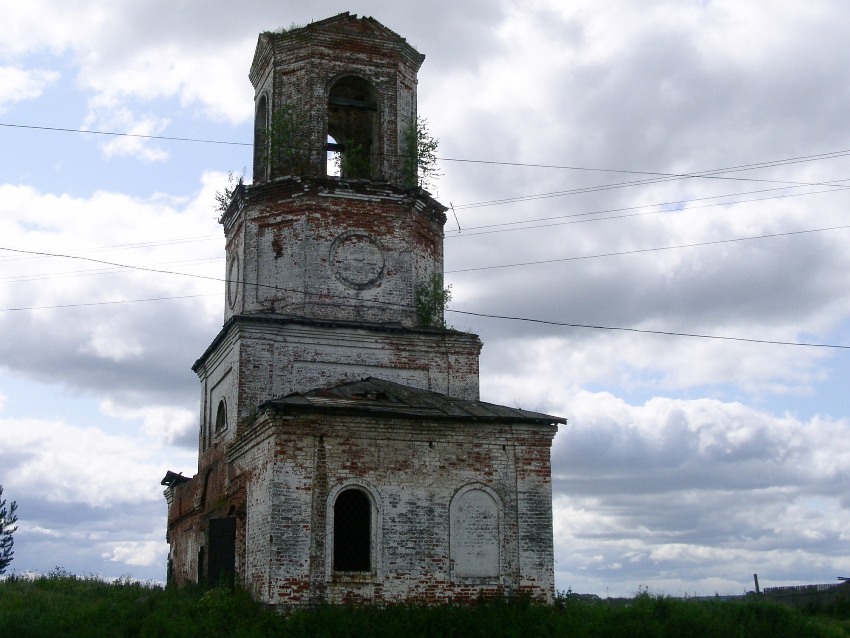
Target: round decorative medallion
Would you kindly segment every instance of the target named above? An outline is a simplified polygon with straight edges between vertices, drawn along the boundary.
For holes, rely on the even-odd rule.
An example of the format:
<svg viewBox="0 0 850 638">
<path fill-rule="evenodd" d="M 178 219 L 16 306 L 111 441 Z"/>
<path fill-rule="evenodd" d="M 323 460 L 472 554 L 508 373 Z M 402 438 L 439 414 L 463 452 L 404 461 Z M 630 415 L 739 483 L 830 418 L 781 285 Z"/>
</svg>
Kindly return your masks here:
<svg viewBox="0 0 850 638">
<path fill-rule="evenodd" d="M 227 299 L 231 309 L 235 308 L 238 300 L 240 285 L 240 266 L 238 254 L 233 251 L 227 271 Z"/>
<path fill-rule="evenodd" d="M 348 287 L 358 290 L 364 290 L 377 286 L 384 274 L 385 260 L 383 251 L 376 241 L 366 233 L 358 231 L 349 231 L 338 236 L 331 245 L 330 252 L 330 267 L 339 281 Z"/>
</svg>

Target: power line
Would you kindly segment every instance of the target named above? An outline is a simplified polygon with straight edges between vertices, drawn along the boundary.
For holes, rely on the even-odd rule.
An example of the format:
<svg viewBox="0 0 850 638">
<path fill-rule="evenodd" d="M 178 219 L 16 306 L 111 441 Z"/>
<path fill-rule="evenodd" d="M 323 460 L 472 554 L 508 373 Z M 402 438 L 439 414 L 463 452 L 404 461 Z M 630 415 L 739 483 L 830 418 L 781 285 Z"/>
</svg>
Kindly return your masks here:
<svg viewBox="0 0 850 638">
<path fill-rule="evenodd" d="M 441 161 L 490 165 L 611 173 L 654 176 L 651 179 L 597 186 L 558 192 L 457 205 L 455 209 L 461 209 L 485 206 L 511 202 L 589 192 L 682 179 L 715 179 L 763 182 L 802 186 L 836 185 L 836 182 L 817 182 L 811 183 L 722 176 L 723 173 L 758 169 L 842 157 L 850 155 L 850 149 L 822 153 L 707 170 L 688 173 L 668 173 L 653 171 L 541 164 L 464 158 L 436 157 Z M 253 142 L 241 142 L 182 137 L 139 134 L 132 133 L 4 123 L 0 123 L 0 127 L 122 137 L 128 137 L 157 140 L 243 146 L 253 146 Z M 325 152 L 328 148 L 298 147 L 298 150 Z M 385 155 L 398 157 L 403 155 L 386 153 Z"/>
<path fill-rule="evenodd" d="M 483 225 L 469 227 L 463 231 L 449 230 L 446 239 L 455 239 L 495 233 L 544 228 L 555 226 L 599 221 L 623 219 L 640 216 L 662 214 L 669 211 L 658 210 L 606 217 L 595 217 L 588 219 L 571 219 L 578 217 L 583 217 L 650 208 L 683 205 L 694 202 L 753 194 L 788 190 L 784 188 L 776 188 L 690 199 L 671 202 L 624 207 L 581 213 L 575 213 L 534 219 Z M 804 193 L 789 193 L 778 195 L 748 199 L 742 199 L 731 202 L 722 202 L 697 206 L 689 206 L 687 210 L 692 211 L 697 209 L 752 202 L 834 192 L 844 188 L 815 191 Z M 562 219 L 567 219 L 571 221 L 557 221 L 532 225 L 527 225 L 516 228 L 501 228 L 507 226 L 515 226 Z M 478 232 L 471 232 L 479 229 L 485 229 Z"/>
<path fill-rule="evenodd" d="M 92 247 L 84 249 L 79 249 L 88 252 L 109 252 L 115 250 L 121 250 L 162 246 L 201 242 L 215 240 L 221 240 L 221 235 L 213 235 L 211 236 L 204 236 L 180 238 L 174 238 L 166 240 L 162 240 L 102 246 Z M 0 261 L 17 261 L 35 259 L 42 257 L 34 254 L 29 256 L 13 257 L 1 257 Z"/>
<path fill-rule="evenodd" d="M 840 349 L 850 349 L 850 346 L 845 345 L 804 342 L 792 342 L 752 339 L 748 338 L 652 330 L 560 322 L 523 317 L 519 317 L 446 309 L 446 312 L 488 318 L 526 322 L 557 326 L 614 331 L 624 331 L 637 333 L 694 338 L 745 342 L 772 345 L 796 346 Z M 247 282 L 193 274 L 112 263 L 84 257 L 0 247 L 0 250 L 23 253 L 30 253 L 96 262 L 131 269 L 164 274 L 179 275 L 228 283 L 232 281 L 243 284 Z M 41 307 L 0 309 L 0 311 L 12 311 L 91 306 L 173 299 L 180 299 L 212 295 L 187 295 L 185 296 L 69 304 Z M 253 283 L 250 284 L 282 291 L 326 297 L 331 296 L 350 302 L 350 298 L 340 295 L 329 295 L 322 293 L 311 293 L 301 290 L 287 289 L 267 284 Z M 407 308 L 405 304 L 386 302 L 361 302 L 377 306 L 400 307 Z M 816 231 L 798 231 L 802 232 L 818 232 Z"/>
<path fill-rule="evenodd" d="M 761 344 L 809 347 L 841 349 L 850 349 L 850 345 L 846 345 L 800 342 L 790 342 L 774 340 L 768 340 L 726 336 L 641 329 L 561 322 L 516 316 L 498 315 L 457 310 L 446 309 L 446 312 L 486 318 L 490 318 L 557 326 L 612 331 L 622 331 L 638 333 L 716 340 L 734 341 Z"/>
<path fill-rule="evenodd" d="M 78 270 L 69 270 L 49 273 L 45 273 L 0 277 L 0 281 L 8 281 L 13 283 L 37 281 L 47 279 L 81 276 L 86 276 L 108 274 L 115 274 L 123 272 L 124 268 L 111 267 L 113 268 L 98 268 Z M 156 262 L 150 265 L 198 264 L 205 262 L 223 261 L 224 255 L 216 257 L 188 259 L 174 261 Z"/>
<path fill-rule="evenodd" d="M 84 261 L 124 269 L 163 274 L 183 276 L 221 282 L 227 282 L 228 280 L 218 277 L 189 273 L 152 268 L 143 266 L 123 264 L 83 256 L 48 252 L 44 251 L 34 251 L 4 247 L 0 246 L 0 250 L 21 254 L 45 257 L 52 257 Z M 274 286 L 268 286 L 274 288 Z"/>
<path fill-rule="evenodd" d="M 848 229 L 850 224 L 832 227 L 791 231 L 752 236 L 716 240 L 669 246 L 654 247 L 624 251 L 565 257 L 541 260 L 465 268 L 445 271 L 445 274 L 456 274 L 460 273 L 556 263 L 562 262 L 646 253 L 756 240 Z M 189 277 L 228 283 L 232 281 L 224 278 L 134 265 L 123 264 L 81 256 L 1 247 L 0 250 L 22 254 L 80 260 L 109 266 L 115 268 Z M 250 284 L 281 291 L 308 294 L 298 290 L 291 290 L 257 282 Z"/>
<path fill-rule="evenodd" d="M 560 197 L 571 195 L 598 192 L 639 185 L 647 185 L 692 178 L 713 179 L 780 184 L 791 187 L 835 186 L 839 190 L 844 190 L 850 187 L 839 182 L 850 181 L 846 178 L 829 182 L 803 182 L 749 178 L 723 177 L 696 173 L 688 175 L 674 175 L 652 179 L 640 180 L 576 188 L 562 191 L 511 197 L 494 200 L 489 200 L 467 204 L 456 205 L 455 208 L 459 210 L 530 201 Z M 734 170 L 732 169 L 717 169 L 721 170 Z"/>
<path fill-rule="evenodd" d="M 747 181 L 782 184 L 790 186 L 838 186 L 840 182 L 849 180 L 836 180 L 829 182 L 799 182 L 722 176 L 722 173 L 752 170 L 846 156 L 850 154 L 850 149 L 819 154 L 782 159 L 688 173 L 675 174 L 658 172 L 614 169 L 603 169 L 582 167 L 516 163 L 479 160 L 469 160 L 442 158 L 446 161 L 469 162 L 511 166 L 525 166 L 566 169 L 578 171 L 608 172 L 654 176 L 648 179 L 573 189 L 533 195 L 522 196 L 456 205 L 455 209 L 465 209 L 555 197 L 614 189 L 637 185 L 652 184 L 683 179 L 717 179 L 737 181 Z"/>
<path fill-rule="evenodd" d="M 696 176 L 701 173 L 710 174 L 729 171 L 748 170 L 826 159 L 830 159 L 850 155 L 850 149 L 823 153 L 748 164 L 694 173 L 673 174 L 659 172 L 572 166 L 573 165 L 557 165 L 469 159 L 449 158 L 438 157 L 438 160 L 465 163 L 475 163 L 519 167 L 543 168 L 578 171 L 595 172 L 603 172 L 683 178 Z"/>
<path fill-rule="evenodd" d="M 477 226 L 467 226 L 464 232 L 471 230 L 487 229 L 496 227 L 516 225 L 526 223 L 546 221 L 571 217 L 576 217 L 615 212 L 620 212 L 645 208 L 658 207 L 681 206 L 692 202 L 716 199 L 769 192 L 789 190 L 781 186 L 776 188 L 764 189 L 695 198 L 665 202 L 655 203 L 601 210 L 583 213 L 576 213 L 509 222 L 503 222 L 491 224 L 485 224 Z M 458 232 L 452 230 L 453 233 Z"/>
<path fill-rule="evenodd" d="M 743 342 L 759 344 L 824 348 L 837 349 L 850 349 L 847 345 L 817 343 L 805 342 L 790 342 L 774 340 L 766 340 L 727 336 L 652 330 L 560 322 L 532 318 L 490 314 L 451 309 L 447 308 L 446 312 L 486 318 L 525 322 L 564 327 L 613 331 L 621 331 L 645 334 Z M 51 309 L 60 309 L 111 305 L 170 300 L 179 300 L 203 297 L 217 296 L 221 293 L 200 294 L 97 302 L 89 302 L 27 307 L 16 307 L 0 309 L 0 312 L 25 311 Z"/>
<path fill-rule="evenodd" d="M 97 302 L 82 302 L 70 304 L 62 304 L 41 306 L 1 308 L 0 312 L 25 311 L 52 309 L 60 309 L 81 307 L 100 306 L 122 304 L 145 302 L 171 300 L 177 300 L 202 297 L 219 296 L 221 293 L 210 293 L 206 294 L 201 294 L 174 296 L 158 297 L 138 299 L 105 301 Z"/>
<path fill-rule="evenodd" d="M 783 188 L 773 188 L 669 202 L 665 202 L 540 218 L 468 227 L 466 231 L 446 231 L 455 234 L 447 235 L 446 239 L 466 238 L 481 235 L 544 228 L 553 226 L 622 219 L 640 216 L 662 214 L 667 211 L 652 211 L 587 219 L 573 219 L 577 217 L 583 217 L 655 207 L 675 206 L 692 202 L 787 190 Z M 122 249 L 139 248 L 207 241 L 221 238 L 216 235 L 124 244 L 117 244 L 86 249 L 93 252 L 101 252 Z M 13 281 L 31 281 L 63 276 L 92 275 L 117 272 L 126 268 L 120 265 L 119 270 L 111 270 L 98 269 L 1 277 L 0 280 Z M 836 189 L 803 193 L 791 193 L 767 197 L 739 200 L 731 203 L 735 204 L 832 192 Z M 52 255 L 29 254 L 24 256 L 14 257 L 0 257 L 3 262 L 39 259 Z M 693 247 L 701 244 L 690 244 L 681 246 L 663 247 L 630 252 L 644 252 L 677 248 Z M 159 264 L 168 264 L 218 260 L 222 257 L 165 262 Z M 729 205 L 729 201 L 699 206 L 691 206 L 687 210 Z M 583 259 L 606 256 L 617 256 L 630 253 L 619 253 L 585 256 L 565 259 Z M 527 225 L 516 228 L 502 228 L 508 226 L 517 226 L 538 221 L 565 220 L 570 221 L 557 221 L 550 223 Z M 768 236 L 757 236 L 749 238 L 735 238 L 721 241 L 741 241 L 745 239 L 760 239 Z M 500 268 L 510 266 L 485 266 L 480 269 Z M 799 232 L 818 232 L 815 230 Z M 448 273 L 462 272 L 455 270 Z"/>
<path fill-rule="evenodd" d="M 90 262 L 123 269 L 160 274 L 173 275 L 219 282 L 228 284 L 233 283 L 248 285 L 284 292 L 322 297 L 333 297 L 349 301 L 347 296 L 321 293 L 312 293 L 301 290 L 285 288 L 274 285 L 257 282 L 249 282 L 242 280 L 235 280 L 207 275 L 167 270 L 136 265 L 124 264 L 82 256 L 42 251 L 34 251 L 0 246 L 0 250 L 22 254 L 69 259 Z M 404 304 L 361 300 L 360 303 L 377 306 L 408 307 Z"/>
<path fill-rule="evenodd" d="M 68 128 L 4 123 L 0 123 L 2 127 L 39 130 L 58 132 L 80 133 L 109 136 L 138 138 L 158 140 L 173 141 L 240 146 L 253 146 L 253 143 L 204 139 L 137 134 L 122 132 L 115 132 L 95 130 L 88 130 Z"/>
<path fill-rule="evenodd" d="M 466 238 L 486 234 L 538 229 L 547 227 L 600 221 L 623 219 L 640 216 L 662 214 L 667 211 L 652 211 L 587 219 L 573 219 L 575 218 L 654 207 L 675 206 L 691 202 L 786 190 L 782 188 L 774 188 L 747 192 L 713 196 L 684 200 L 602 210 L 583 213 L 578 213 L 534 219 L 483 225 L 470 227 L 461 234 L 457 231 L 446 231 L 457 234 L 447 235 L 446 239 Z M 97 269 L 0 277 L 0 280 L 13 281 L 30 281 L 67 276 L 84 276 L 119 272 L 126 269 L 122 264 L 114 269 Z M 187 238 L 174 238 L 167 240 L 104 246 L 88 249 L 94 252 L 110 251 L 120 249 L 137 248 L 188 243 L 219 239 L 219 235 Z M 656 251 L 699 246 L 704 244 L 689 244 L 685 245 L 654 248 L 632 251 L 558 259 L 554 261 L 564 261 Z M 794 193 L 758 198 L 739 200 L 731 203 L 739 204 L 748 202 L 833 192 L 832 189 L 807 193 Z M 53 255 L 29 254 L 18 257 L 0 257 L 0 261 L 18 261 L 45 258 Z M 156 264 L 170 264 L 218 260 L 223 257 L 164 262 Z M 708 243 L 720 243 L 765 238 L 772 235 L 737 238 Z M 501 266 L 484 266 L 477 269 L 491 269 L 550 262 L 543 261 Z M 691 206 L 688 210 L 728 205 L 729 201 L 699 206 Z M 502 228 L 506 226 L 516 226 L 537 221 L 566 220 L 549 223 L 529 225 L 516 228 Z M 824 230 L 841 229 L 845 227 L 836 227 L 831 229 L 818 229 L 798 232 L 818 232 Z M 453 270 L 446 273 L 466 272 L 466 270 Z"/>
<path fill-rule="evenodd" d="M 618 256 L 696 247 L 753 240 L 773 238 L 811 233 L 848 229 L 850 225 L 832 227 L 816 229 L 809 229 L 761 235 L 726 239 L 671 246 L 648 248 L 597 254 L 567 257 L 519 263 L 475 267 L 445 271 L 445 274 L 450 274 L 533 265 L 538 265 L 605 257 Z"/>
<path fill-rule="evenodd" d="M 455 209 L 462 209 L 547 198 L 683 179 L 718 179 L 775 183 L 797 187 L 804 186 L 839 186 L 836 190 L 842 190 L 848 187 L 840 183 L 848 180 L 809 183 L 722 176 L 722 173 L 743 171 L 846 156 L 850 154 L 850 150 L 833 152 L 682 174 L 558 165 L 554 165 L 459 158 L 437 157 L 442 161 L 520 167 L 643 175 L 652 175 L 650 179 L 604 185 L 458 205 Z M 648 334 L 737 341 L 764 344 L 849 349 L 850 346 L 827 344 L 789 342 L 711 335 L 568 323 L 448 309 L 447 312 L 482 317 L 588 329 L 625 331 Z M 692 247 L 850 228 L 849 225 L 828 228 L 814 229 L 672 246 L 504 265 L 489 266 L 451 271 L 446 274 L 479 270 L 522 266 Z M 156 140 L 243 146 L 252 146 L 253 143 L 194 138 L 138 134 L 93 130 L 0 123 L 2 127 L 149 139 Z M 223 282 L 229 281 L 222 278 L 123 264 L 79 256 L 4 248 L 0 249 L 32 256 L 44 256 L 83 260 L 118 268 L 173 275 L 179 275 Z M 2 311 L 12 311 L 92 306 L 192 298 L 212 295 L 184 295 L 182 296 L 69 304 L 24 308 L 7 308 Z M 256 285 L 282 290 L 277 287 L 257 283 Z"/>
<path fill-rule="evenodd" d="M 581 213 L 576 213 L 467 227 L 463 230 L 446 230 L 446 239 L 466 238 L 486 234 L 543 228 L 552 226 L 599 221 L 622 219 L 653 214 L 665 214 L 666 210 L 656 210 L 633 214 L 575 220 L 578 217 L 585 217 L 650 208 L 681 206 L 695 202 L 737 197 L 745 195 L 786 191 L 788 188 L 770 188 L 689 199 L 606 209 Z M 164 240 L 110 245 L 87 248 L 76 251 L 101 252 L 201 242 L 221 239 L 220 235 L 208 235 Z M 778 199 L 833 192 L 840 189 L 828 189 L 803 193 L 785 193 L 778 195 L 695 206 L 689 206 L 687 210 Z M 0 257 L 0 262 L 20 261 L 44 258 L 44 255 L 27 255 L 15 257 Z M 563 219 L 571 220 L 522 226 L 518 228 L 503 228 Z M 19 279 L 22 277 L 7 277 L 4 279 Z M 49 273 L 59 275 L 66 273 Z"/>
<path fill-rule="evenodd" d="M 668 211 L 659 210 L 605 217 L 594 217 L 590 219 L 573 219 L 579 217 L 585 217 L 650 208 L 676 206 L 697 202 L 751 194 L 766 193 L 789 190 L 785 188 L 772 188 L 667 202 L 656 203 L 547 217 L 467 227 L 464 231 L 447 230 L 446 239 L 466 238 L 486 234 L 536 229 L 554 226 L 600 221 L 623 219 L 640 216 L 662 214 Z M 221 239 L 218 235 L 204 236 L 102 246 L 84 249 L 91 252 L 106 252 L 123 249 L 131 249 L 200 242 Z M 700 206 L 690 206 L 688 210 L 735 204 L 834 192 L 837 188 L 805 193 L 785 193 L 773 196 L 739 200 L 732 202 L 722 202 Z M 0 280 L 36 280 L 50 277 L 79 274 L 88 275 L 115 271 L 97 270 L 68 271 L 31 275 L 0 277 Z M 30 254 L 16 257 L 0 257 L 0 262 L 20 261 L 44 258 L 47 255 Z M 516 228 L 503 228 L 512 226 L 565 219 L 570 221 L 559 221 L 523 226 Z M 158 262 L 162 264 L 182 262 Z M 208 261 L 221 258 L 209 258 Z"/>
</svg>

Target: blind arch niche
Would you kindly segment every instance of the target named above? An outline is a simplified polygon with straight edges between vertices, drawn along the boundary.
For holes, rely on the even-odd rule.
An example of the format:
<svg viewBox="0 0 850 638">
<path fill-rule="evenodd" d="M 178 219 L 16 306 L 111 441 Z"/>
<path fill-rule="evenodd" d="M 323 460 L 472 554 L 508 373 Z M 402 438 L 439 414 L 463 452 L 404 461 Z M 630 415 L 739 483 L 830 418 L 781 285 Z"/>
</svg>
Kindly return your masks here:
<svg viewBox="0 0 850 638">
<path fill-rule="evenodd" d="M 450 508 L 450 553 L 452 573 L 453 577 L 495 580 L 501 577 L 503 549 L 503 521 L 501 500 L 493 490 L 481 484 L 471 484 L 459 489 L 452 500 Z"/>
</svg>

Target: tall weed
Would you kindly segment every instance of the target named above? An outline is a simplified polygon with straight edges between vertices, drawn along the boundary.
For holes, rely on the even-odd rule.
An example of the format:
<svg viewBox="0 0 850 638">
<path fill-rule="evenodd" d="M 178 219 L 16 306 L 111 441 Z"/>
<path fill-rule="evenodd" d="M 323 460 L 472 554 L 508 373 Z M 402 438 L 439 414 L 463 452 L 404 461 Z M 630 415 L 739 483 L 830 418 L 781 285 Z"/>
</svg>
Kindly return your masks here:
<svg viewBox="0 0 850 638">
<path fill-rule="evenodd" d="M 735 601 L 678 599 L 641 592 L 632 599 L 602 600 L 595 597 L 567 594 L 560 597 L 555 605 L 536 605 L 525 599 L 487 600 L 474 606 L 448 605 L 429 607 L 410 605 L 364 606 L 329 606 L 275 614 L 238 589 L 168 588 L 125 578 L 109 583 L 95 576 L 79 577 L 58 570 L 35 578 L 13 575 L 0 583 L 0 626 L 5 634 L 22 638 L 79 637 L 197 638 L 238 637 L 262 638 L 275 636 L 328 638 L 365 637 L 441 638 L 558 637 L 677 637 L 724 638 L 740 636 L 750 638 L 833 637 L 850 635 L 838 619 L 811 615 L 754 597 Z"/>
</svg>

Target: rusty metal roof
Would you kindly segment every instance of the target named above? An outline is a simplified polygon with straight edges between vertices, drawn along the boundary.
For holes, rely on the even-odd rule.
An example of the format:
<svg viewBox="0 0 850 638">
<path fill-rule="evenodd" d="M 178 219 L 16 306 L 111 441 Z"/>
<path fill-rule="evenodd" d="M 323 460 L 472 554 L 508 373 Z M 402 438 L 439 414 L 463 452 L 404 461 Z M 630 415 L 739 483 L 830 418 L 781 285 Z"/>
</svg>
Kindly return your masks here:
<svg viewBox="0 0 850 638">
<path fill-rule="evenodd" d="M 364 415 L 372 415 L 435 420 L 454 420 L 521 423 L 545 425 L 566 424 L 565 418 L 474 400 L 467 400 L 404 385 L 373 377 L 369 377 L 359 381 L 342 383 L 301 393 L 295 393 L 265 402 L 259 407 L 284 413 L 301 412 L 333 412 Z"/>
<path fill-rule="evenodd" d="M 162 479 L 161 484 L 166 486 L 171 487 L 190 481 L 191 479 L 182 475 L 182 473 L 176 473 L 168 469 L 164 478 Z"/>
</svg>

